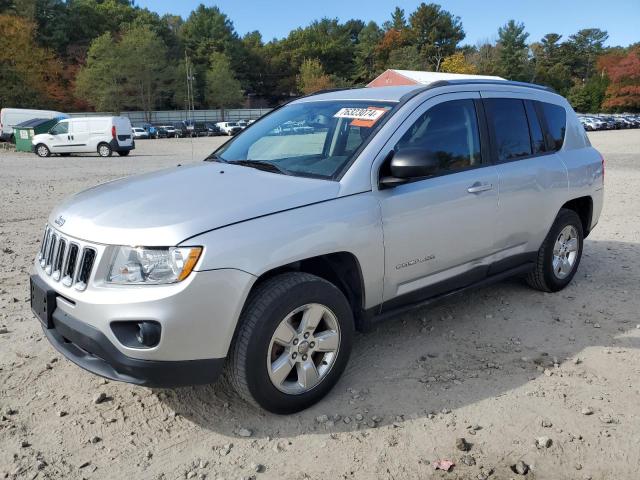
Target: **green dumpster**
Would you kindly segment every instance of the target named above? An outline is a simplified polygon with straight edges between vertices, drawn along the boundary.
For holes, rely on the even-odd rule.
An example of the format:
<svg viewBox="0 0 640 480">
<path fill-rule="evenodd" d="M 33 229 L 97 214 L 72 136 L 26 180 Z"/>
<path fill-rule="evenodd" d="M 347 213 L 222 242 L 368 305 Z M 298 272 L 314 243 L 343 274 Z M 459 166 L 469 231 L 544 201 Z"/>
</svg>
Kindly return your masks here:
<svg viewBox="0 0 640 480">
<path fill-rule="evenodd" d="M 59 122 L 60 118 L 56 118 L 52 119 L 34 119 L 23 122 L 14 127 L 14 131 L 16 147 L 16 151 L 28 152 L 32 152 L 32 144 L 31 142 L 34 135 L 48 132 L 53 126 Z"/>
</svg>

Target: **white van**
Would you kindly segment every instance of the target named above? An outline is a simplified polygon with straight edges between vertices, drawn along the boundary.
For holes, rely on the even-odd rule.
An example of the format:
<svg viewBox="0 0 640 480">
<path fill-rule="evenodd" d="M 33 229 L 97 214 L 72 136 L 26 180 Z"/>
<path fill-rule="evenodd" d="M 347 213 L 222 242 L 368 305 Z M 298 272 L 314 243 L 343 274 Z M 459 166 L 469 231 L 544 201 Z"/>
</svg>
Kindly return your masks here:
<svg viewBox="0 0 640 480">
<path fill-rule="evenodd" d="M 0 141 L 13 141 L 13 128 L 17 125 L 26 121 L 34 119 L 68 118 L 68 115 L 60 112 L 48 110 L 25 109 L 11 108 L 4 108 L 0 110 Z"/>
<path fill-rule="evenodd" d="M 35 135 L 32 140 L 32 149 L 39 157 L 47 157 L 53 154 L 68 155 L 72 153 L 92 153 L 96 152 L 103 157 L 110 157 L 114 151 L 123 157 L 136 147 L 132 134 L 132 127 L 129 119 L 125 117 L 78 117 L 63 120 L 56 124 L 48 133 Z"/>
</svg>

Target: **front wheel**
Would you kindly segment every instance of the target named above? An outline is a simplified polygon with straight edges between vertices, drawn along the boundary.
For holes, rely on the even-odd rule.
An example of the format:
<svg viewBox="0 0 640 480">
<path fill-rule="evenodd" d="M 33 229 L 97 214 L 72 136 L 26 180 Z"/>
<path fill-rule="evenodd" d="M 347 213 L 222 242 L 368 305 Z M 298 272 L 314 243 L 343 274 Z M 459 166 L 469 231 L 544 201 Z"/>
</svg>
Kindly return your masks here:
<svg viewBox="0 0 640 480">
<path fill-rule="evenodd" d="M 343 293 L 332 283 L 313 275 L 297 272 L 279 275 L 267 280 L 252 293 L 242 314 L 236 339 L 231 349 L 228 371 L 231 382 L 241 397 L 273 413 L 286 414 L 297 412 L 315 404 L 331 390 L 346 367 L 352 344 L 354 328 L 353 315 L 349 304 Z"/>
<path fill-rule="evenodd" d="M 529 285 L 541 291 L 552 292 L 558 291 L 564 288 L 570 283 L 576 272 L 581 259 L 584 236 L 581 219 L 574 210 L 561 209 L 538 253 L 535 269 L 526 277 Z"/>
<path fill-rule="evenodd" d="M 97 151 L 100 156 L 103 157 L 110 157 L 112 154 L 112 150 L 110 146 L 106 143 L 101 143 L 98 147 Z"/>
<path fill-rule="evenodd" d="M 49 149 L 46 145 L 42 144 L 38 144 L 36 148 L 36 154 L 40 157 L 49 157 L 51 153 Z"/>
</svg>

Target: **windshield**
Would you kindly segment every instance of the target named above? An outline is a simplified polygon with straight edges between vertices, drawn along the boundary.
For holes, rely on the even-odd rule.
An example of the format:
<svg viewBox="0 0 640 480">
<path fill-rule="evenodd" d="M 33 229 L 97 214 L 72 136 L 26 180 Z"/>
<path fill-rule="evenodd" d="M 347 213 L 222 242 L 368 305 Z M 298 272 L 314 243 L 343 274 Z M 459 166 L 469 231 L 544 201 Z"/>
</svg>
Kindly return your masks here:
<svg viewBox="0 0 640 480">
<path fill-rule="evenodd" d="M 209 158 L 249 166 L 264 164 L 275 166 L 272 171 L 294 175 L 327 178 L 335 178 L 351 159 L 370 134 L 377 122 L 384 117 L 394 104 L 389 102 L 351 101 L 315 101 L 288 105 L 275 111 L 259 121 L 220 148 Z"/>
</svg>

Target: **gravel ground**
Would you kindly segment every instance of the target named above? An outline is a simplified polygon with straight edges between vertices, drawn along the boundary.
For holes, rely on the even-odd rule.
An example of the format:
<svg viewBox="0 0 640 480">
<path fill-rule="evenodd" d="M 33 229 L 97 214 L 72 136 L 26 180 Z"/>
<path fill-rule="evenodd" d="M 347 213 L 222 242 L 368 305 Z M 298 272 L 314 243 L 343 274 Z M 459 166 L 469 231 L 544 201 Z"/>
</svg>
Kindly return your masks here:
<svg viewBox="0 0 640 480">
<path fill-rule="evenodd" d="M 28 275 L 49 210 L 66 195 L 114 178 L 199 160 L 224 138 L 142 141 L 129 158 L 76 157 L 40 159 L 32 155 L 0 151 L 0 379 L 0 478 L 180 479 L 185 478 L 329 479 L 415 479 L 438 478 L 463 479 L 637 479 L 640 475 L 640 285 L 640 131 L 593 132 L 589 137 L 607 159 L 605 207 L 599 225 L 586 242 L 581 268 L 569 288 L 557 294 L 542 294 L 515 280 L 459 295 L 383 323 L 371 333 L 357 336 L 351 361 L 342 380 L 322 403 L 300 414 L 283 418 L 246 406 L 224 384 L 176 390 L 153 390 L 104 380 L 83 371 L 57 354 L 45 339 L 28 305 Z M 442 458 L 456 463 L 449 473 L 434 469 L 431 463 Z"/>
</svg>

